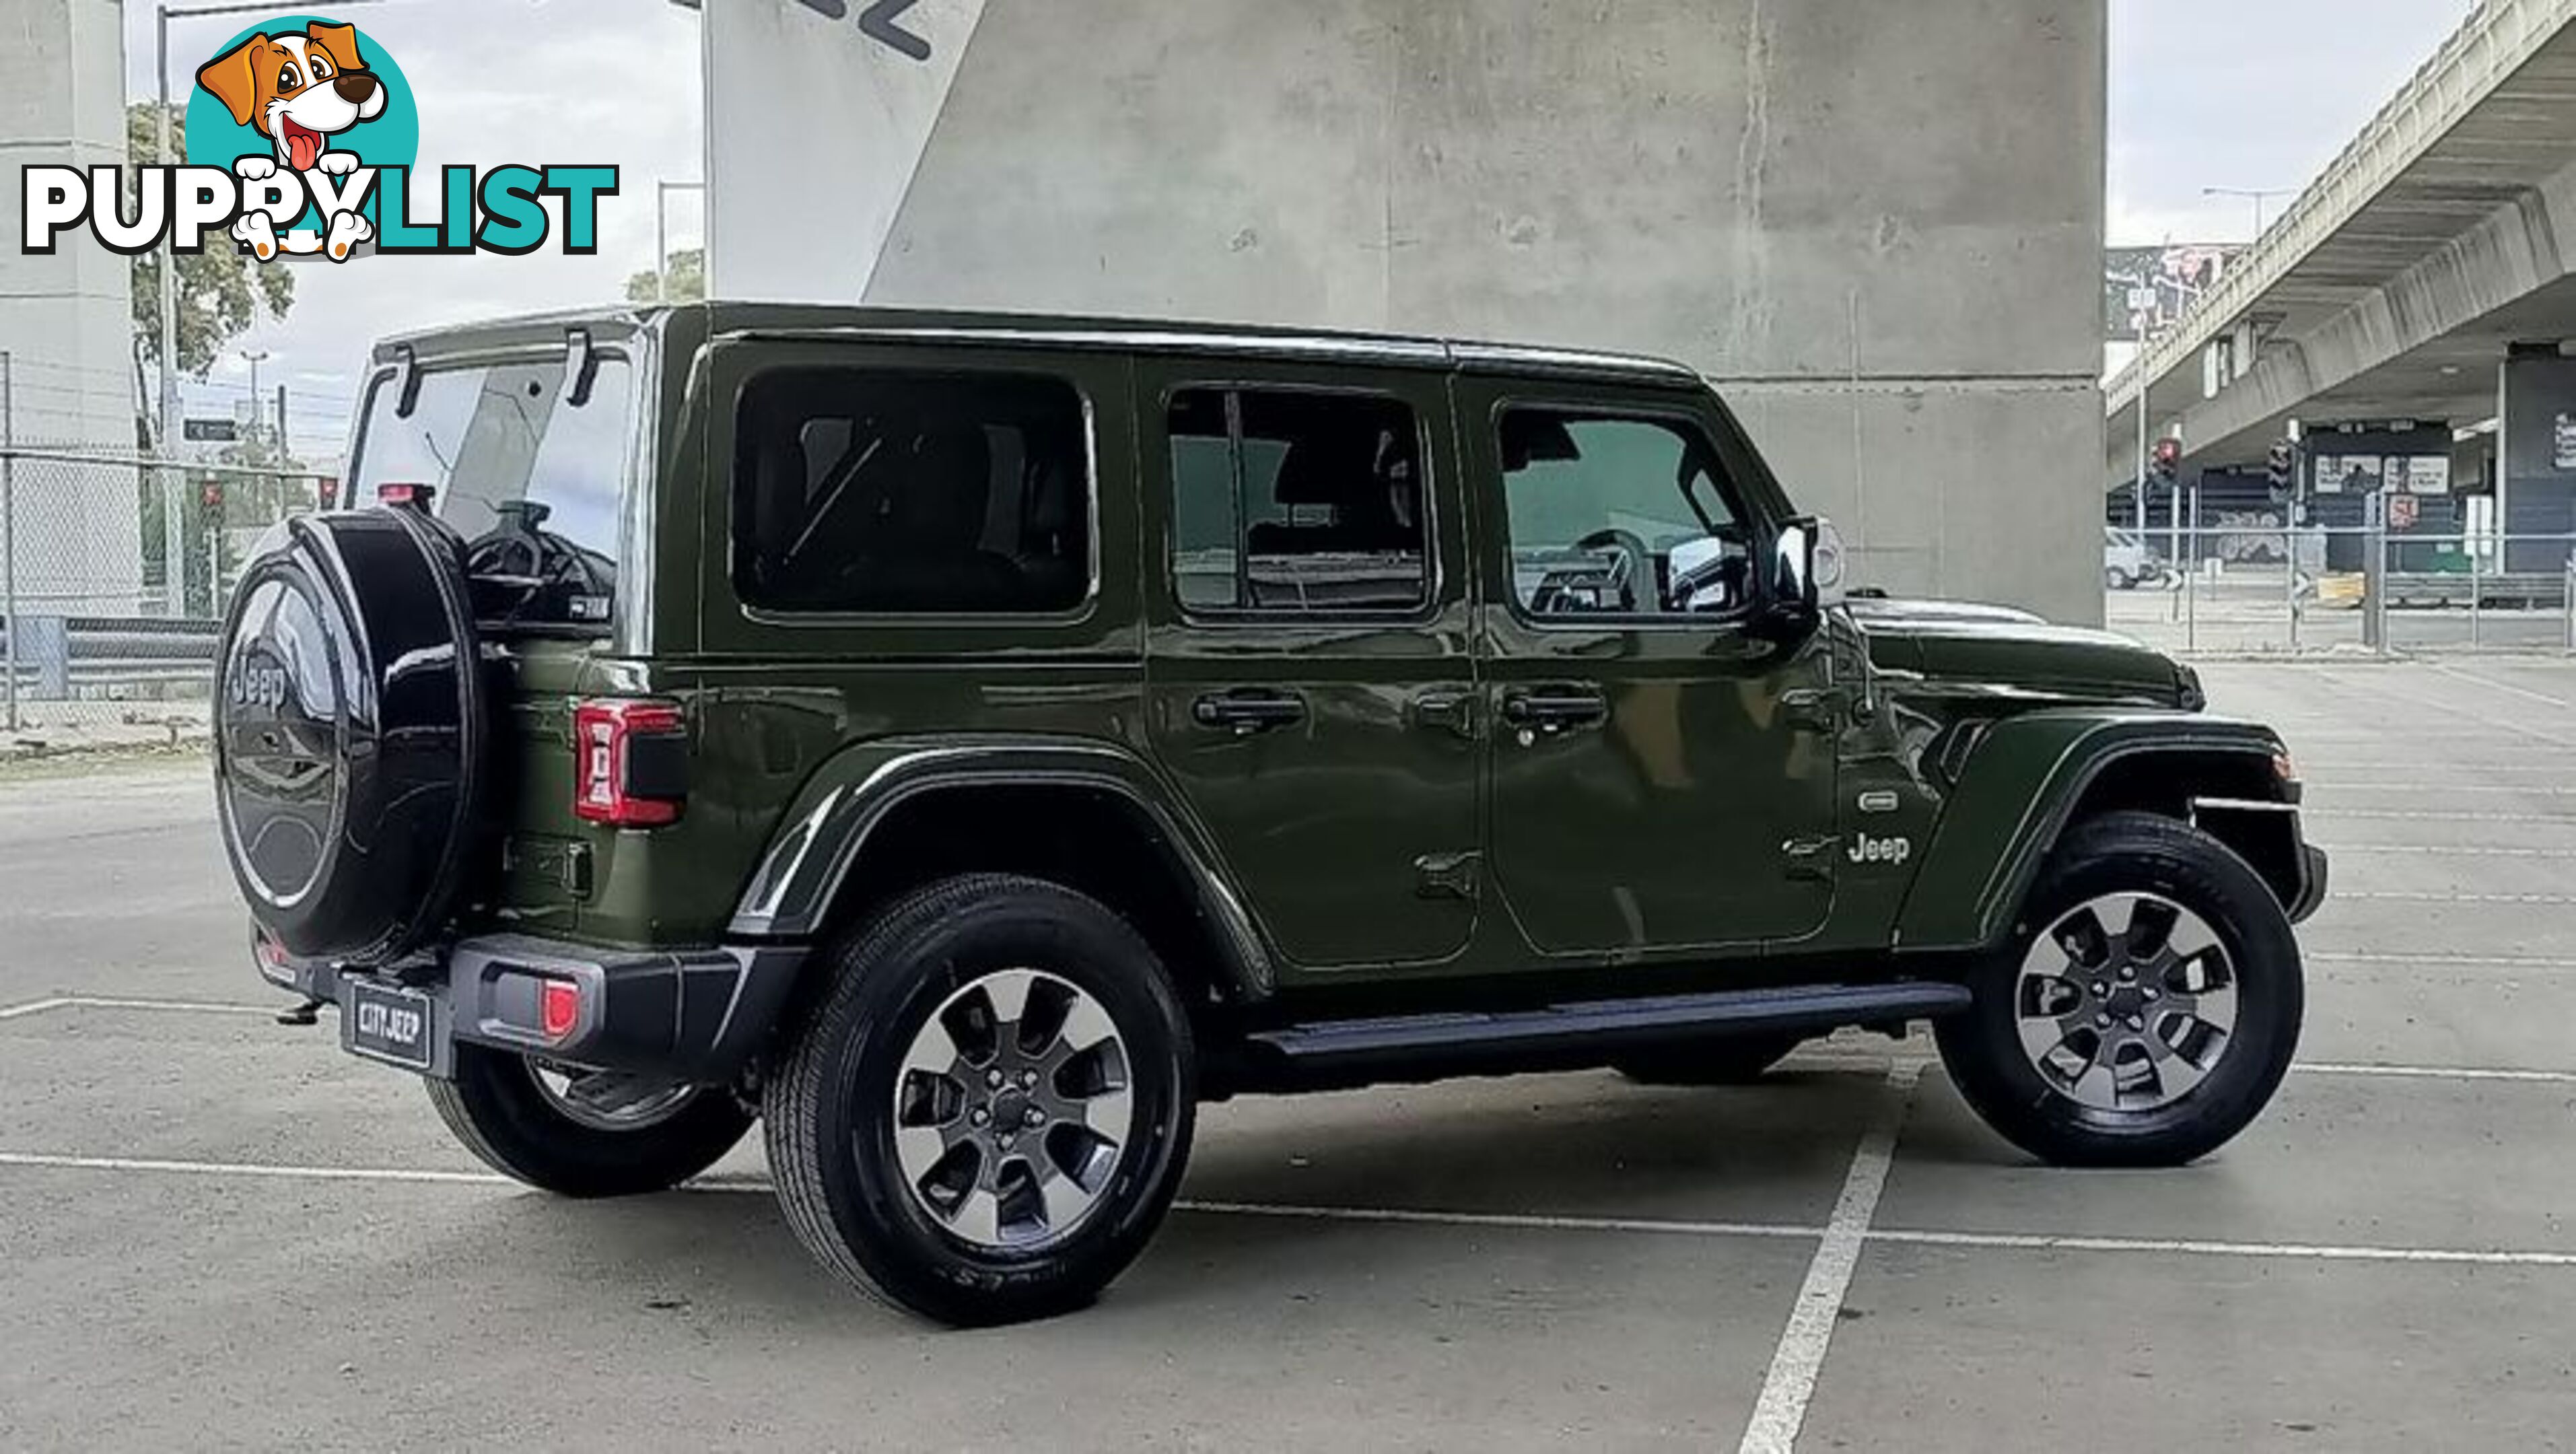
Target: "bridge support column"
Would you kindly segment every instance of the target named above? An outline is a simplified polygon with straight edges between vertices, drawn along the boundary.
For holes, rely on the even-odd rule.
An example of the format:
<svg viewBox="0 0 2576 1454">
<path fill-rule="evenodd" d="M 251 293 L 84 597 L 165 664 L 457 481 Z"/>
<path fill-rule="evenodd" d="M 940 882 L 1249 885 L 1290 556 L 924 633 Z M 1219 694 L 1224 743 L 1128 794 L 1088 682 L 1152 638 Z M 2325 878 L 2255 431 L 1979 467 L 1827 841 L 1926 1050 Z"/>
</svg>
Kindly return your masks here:
<svg viewBox="0 0 2576 1454">
<path fill-rule="evenodd" d="M 2561 357 L 2553 350 L 2511 356 L 2501 368 L 2497 469 L 2498 527 L 2507 536 L 2576 536 L 2576 358 Z M 2503 568 L 2514 572 L 2557 573 L 2566 567 L 2576 543 L 2563 539 L 2508 542 Z"/>
</svg>

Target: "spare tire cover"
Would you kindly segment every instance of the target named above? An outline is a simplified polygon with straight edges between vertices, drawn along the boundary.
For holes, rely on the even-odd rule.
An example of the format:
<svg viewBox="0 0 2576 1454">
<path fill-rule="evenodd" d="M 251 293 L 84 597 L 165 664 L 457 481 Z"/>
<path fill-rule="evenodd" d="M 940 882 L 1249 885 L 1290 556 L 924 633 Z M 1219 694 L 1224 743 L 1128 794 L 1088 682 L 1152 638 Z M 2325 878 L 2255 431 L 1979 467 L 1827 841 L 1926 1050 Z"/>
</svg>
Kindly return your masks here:
<svg viewBox="0 0 2576 1454">
<path fill-rule="evenodd" d="M 435 521 L 406 509 L 300 516 L 272 535 L 240 581 L 223 632 L 213 719 L 219 819 L 229 862 L 255 919 L 297 957 L 369 966 L 402 957 L 442 928 L 454 903 L 477 825 L 490 736 L 480 648 L 454 537 Z"/>
</svg>

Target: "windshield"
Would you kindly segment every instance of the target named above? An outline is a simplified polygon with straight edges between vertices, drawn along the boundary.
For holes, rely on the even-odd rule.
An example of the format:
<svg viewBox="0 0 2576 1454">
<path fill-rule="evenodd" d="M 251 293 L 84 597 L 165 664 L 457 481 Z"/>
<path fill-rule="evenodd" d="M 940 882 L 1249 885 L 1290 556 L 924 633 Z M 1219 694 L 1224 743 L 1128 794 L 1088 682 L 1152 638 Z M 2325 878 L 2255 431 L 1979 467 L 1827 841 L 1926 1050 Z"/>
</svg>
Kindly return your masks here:
<svg viewBox="0 0 2576 1454">
<path fill-rule="evenodd" d="M 622 358 L 602 356 L 587 401 L 575 408 L 568 396 L 565 358 L 423 371 L 411 413 L 399 415 L 400 376 L 382 377 L 371 391 L 354 474 L 356 501 L 372 502 L 387 485 L 426 484 L 437 489 L 436 513 L 466 540 L 479 613 L 501 624 L 597 627 L 609 622 L 621 555 L 622 504 L 631 407 L 630 366 Z"/>
</svg>

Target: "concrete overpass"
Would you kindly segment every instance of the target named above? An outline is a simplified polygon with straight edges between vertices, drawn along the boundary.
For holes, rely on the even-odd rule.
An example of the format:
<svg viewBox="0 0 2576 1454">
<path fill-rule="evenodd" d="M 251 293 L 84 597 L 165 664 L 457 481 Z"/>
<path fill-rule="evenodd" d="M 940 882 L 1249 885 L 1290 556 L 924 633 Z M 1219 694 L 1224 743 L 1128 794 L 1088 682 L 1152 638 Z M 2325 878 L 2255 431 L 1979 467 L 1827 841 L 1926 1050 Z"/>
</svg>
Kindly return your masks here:
<svg viewBox="0 0 2576 1454">
<path fill-rule="evenodd" d="M 2149 434 L 2183 441 L 2185 469 L 2259 463 L 2294 418 L 2309 428 L 2352 421 L 2422 420 L 2468 425 L 2505 415 L 2493 468 L 2506 530 L 2576 529 L 2576 471 L 2554 468 L 2552 426 L 2558 413 L 2576 410 L 2576 361 L 2562 357 L 2562 340 L 2576 340 L 2576 0 L 2487 0 L 2236 265 L 2173 329 L 2106 385 L 2106 480 L 2116 489 L 2134 477 L 2139 381 L 2146 379 Z"/>
</svg>

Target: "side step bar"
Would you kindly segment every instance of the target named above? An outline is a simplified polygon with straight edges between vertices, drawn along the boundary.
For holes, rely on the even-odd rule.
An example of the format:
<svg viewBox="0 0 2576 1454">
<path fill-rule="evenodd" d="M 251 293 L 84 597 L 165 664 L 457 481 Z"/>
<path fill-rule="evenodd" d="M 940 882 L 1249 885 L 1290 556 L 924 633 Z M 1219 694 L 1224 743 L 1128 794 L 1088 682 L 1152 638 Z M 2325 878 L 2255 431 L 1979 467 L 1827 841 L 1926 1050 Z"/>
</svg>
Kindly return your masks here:
<svg viewBox="0 0 2576 1454">
<path fill-rule="evenodd" d="M 1423 1082 L 1452 1076 L 1578 1069 L 1607 1065 L 1624 1052 L 1742 1036 L 1827 1033 L 1844 1027 L 1894 1025 L 1966 1011 L 1973 999 L 1965 985 L 1906 982 L 1761 989 L 1565 1004 L 1533 1010 L 1497 1013 L 1440 1013 L 1294 1025 L 1251 1034 L 1245 1049 L 1241 1090 L 1348 1088 L 1384 1082 Z"/>
</svg>

